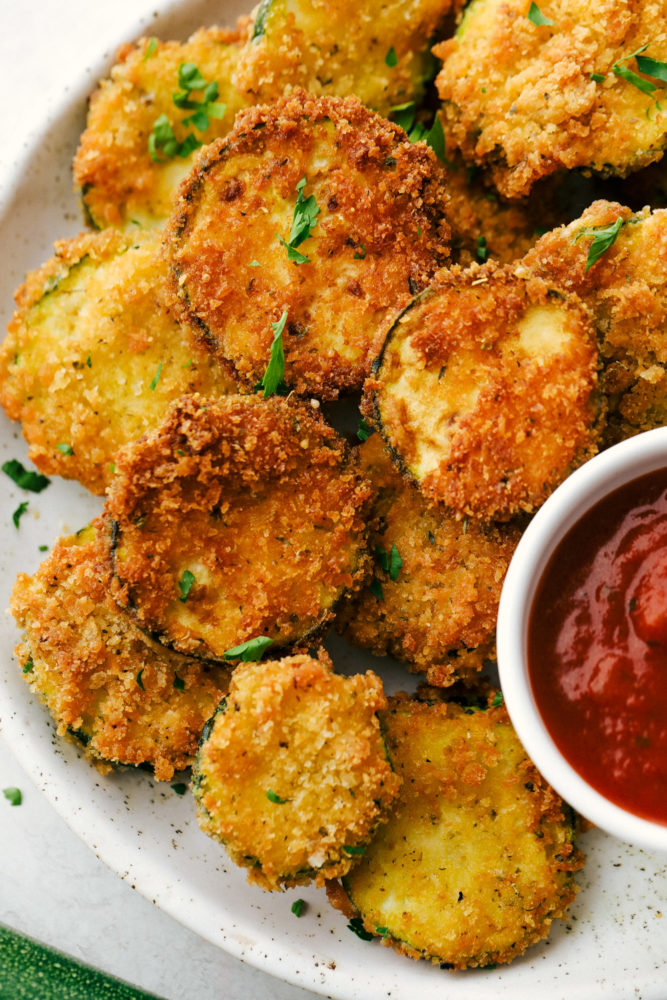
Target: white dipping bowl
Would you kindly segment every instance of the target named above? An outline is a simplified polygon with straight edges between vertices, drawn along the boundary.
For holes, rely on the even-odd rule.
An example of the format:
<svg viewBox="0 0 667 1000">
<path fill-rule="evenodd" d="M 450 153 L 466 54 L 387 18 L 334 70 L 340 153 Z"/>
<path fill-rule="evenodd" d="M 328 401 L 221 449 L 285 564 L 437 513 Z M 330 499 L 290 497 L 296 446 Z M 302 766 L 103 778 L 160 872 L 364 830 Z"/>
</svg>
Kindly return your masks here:
<svg viewBox="0 0 667 1000">
<path fill-rule="evenodd" d="M 500 681 L 506 706 L 519 738 L 538 769 L 555 790 L 583 816 L 607 832 L 633 845 L 667 852 L 667 826 L 641 818 L 612 802 L 593 787 L 573 768 L 556 745 L 546 727 L 536 703 L 528 671 L 527 644 L 529 615 L 540 579 L 558 543 L 583 515 L 602 498 L 632 480 L 667 466 L 667 426 L 637 435 L 608 449 L 587 462 L 564 481 L 537 512 L 521 539 L 508 569 L 500 600 L 497 631 L 497 647 Z"/>
</svg>

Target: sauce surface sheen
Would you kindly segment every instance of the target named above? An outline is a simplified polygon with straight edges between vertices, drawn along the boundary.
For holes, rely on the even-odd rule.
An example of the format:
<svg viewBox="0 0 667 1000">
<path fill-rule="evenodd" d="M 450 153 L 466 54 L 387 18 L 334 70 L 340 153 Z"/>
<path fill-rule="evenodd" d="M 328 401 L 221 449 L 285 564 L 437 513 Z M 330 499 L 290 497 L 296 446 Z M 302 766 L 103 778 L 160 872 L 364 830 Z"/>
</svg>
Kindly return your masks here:
<svg viewBox="0 0 667 1000">
<path fill-rule="evenodd" d="M 643 818 L 667 824 L 667 468 L 638 478 L 608 495 L 591 508 L 560 541 L 539 582 L 531 610 L 528 629 L 528 663 L 531 682 L 540 712 L 555 743 L 574 768 L 607 798 Z"/>
</svg>

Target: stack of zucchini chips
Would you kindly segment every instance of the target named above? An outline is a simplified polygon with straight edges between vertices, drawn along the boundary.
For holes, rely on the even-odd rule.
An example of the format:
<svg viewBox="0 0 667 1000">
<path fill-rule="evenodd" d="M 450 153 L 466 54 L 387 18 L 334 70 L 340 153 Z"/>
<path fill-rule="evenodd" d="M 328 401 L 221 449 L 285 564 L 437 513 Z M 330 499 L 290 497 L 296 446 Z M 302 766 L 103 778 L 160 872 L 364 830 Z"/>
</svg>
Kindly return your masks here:
<svg viewBox="0 0 667 1000">
<path fill-rule="evenodd" d="M 508 0 L 418 0 L 414 4 L 335 1 L 266 0 L 233 30 L 200 29 L 185 43 L 146 38 L 126 46 L 94 94 L 73 167 L 90 229 L 55 245 L 55 256 L 25 279 L 0 357 L 0 402 L 22 429 L 39 473 L 77 480 L 105 500 L 100 516 L 74 536 L 59 539 L 35 574 L 17 579 L 11 609 L 24 635 L 16 650 L 21 670 L 58 725 L 105 773 L 117 766 L 148 766 L 160 782 L 189 767 L 199 823 L 263 889 L 321 885 L 358 935 L 456 970 L 508 962 L 545 937 L 576 895 L 578 818 L 541 778 L 517 740 L 499 692 L 482 674 L 493 663 L 497 606 L 506 568 L 528 519 L 567 475 L 599 449 L 667 418 L 667 176 L 662 167 L 667 41 L 650 42 L 666 3 L 638 3 L 622 25 L 608 3 Z M 416 693 L 386 696 L 378 673 L 340 674 L 322 644 L 331 630 L 379 658 L 391 656 L 423 679 Z M 357 434 L 339 432 L 342 395 L 360 403 Z"/>
</svg>

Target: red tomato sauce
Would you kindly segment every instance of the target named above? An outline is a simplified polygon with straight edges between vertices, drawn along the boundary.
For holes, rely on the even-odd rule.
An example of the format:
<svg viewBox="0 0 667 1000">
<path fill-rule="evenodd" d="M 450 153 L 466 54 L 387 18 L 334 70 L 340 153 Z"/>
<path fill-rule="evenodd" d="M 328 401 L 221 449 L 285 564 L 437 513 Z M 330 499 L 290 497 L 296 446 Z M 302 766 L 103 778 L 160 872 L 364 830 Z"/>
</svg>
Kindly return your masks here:
<svg viewBox="0 0 667 1000">
<path fill-rule="evenodd" d="M 667 468 L 639 478 L 611 493 L 583 516 L 558 545 L 541 578 L 531 610 L 528 629 L 528 663 L 530 679 L 540 713 L 554 741 L 576 771 L 608 799 L 642 817 L 667 825 Z"/>
</svg>

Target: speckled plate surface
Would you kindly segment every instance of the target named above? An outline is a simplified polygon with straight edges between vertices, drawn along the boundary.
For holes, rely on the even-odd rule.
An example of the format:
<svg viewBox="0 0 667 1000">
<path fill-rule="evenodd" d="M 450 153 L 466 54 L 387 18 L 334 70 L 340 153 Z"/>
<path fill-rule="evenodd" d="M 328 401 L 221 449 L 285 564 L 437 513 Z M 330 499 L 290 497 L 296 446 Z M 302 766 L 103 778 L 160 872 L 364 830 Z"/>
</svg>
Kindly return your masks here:
<svg viewBox="0 0 667 1000">
<path fill-rule="evenodd" d="M 69 825 L 111 868 L 164 910 L 215 944 L 280 978 L 338 999 L 419 996 L 420 1000 L 566 1000 L 664 1000 L 667 995 L 667 858 L 628 847 L 594 830 L 581 839 L 589 861 L 579 879 L 582 889 L 566 923 L 556 924 L 548 941 L 506 968 L 453 975 L 422 962 L 414 963 L 374 943 L 363 942 L 350 933 L 342 916 L 329 908 L 323 893 L 308 889 L 269 895 L 246 885 L 244 875 L 198 829 L 190 796 L 179 797 L 141 772 L 119 774 L 104 779 L 71 747 L 56 738 L 45 711 L 30 694 L 11 653 L 18 636 L 10 616 L 4 616 L 0 624 L 0 728 L 40 788 Z M 27 271 L 50 256 L 52 240 L 74 234 L 82 227 L 81 213 L 72 191 L 70 162 L 84 123 L 85 103 L 92 81 L 108 67 L 101 65 L 88 72 L 34 138 L 25 157 L 3 181 L 0 193 L 0 231 L 4 253 L 0 281 L 0 309 L 6 322 L 12 309 L 12 292 Z M 101 506 L 76 485 L 55 479 L 40 496 L 22 493 L 4 477 L 0 493 L 0 524 L 5 526 L 0 561 L 0 588 L 4 609 L 17 571 L 33 572 L 42 557 L 38 546 L 51 543 L 59 534 L 80 528 Z M 184 37 L 201 23 L 233 23 L 241 5 L 182 0 L 145 24 L 128 24 L 125 40 L 147 31 L 165 37 Z M 340 646 L 333 650 L 338 668 L 351 671 L 373 665 L 385 678 L 389 690 L 406 683 L 404 671 Z M 25 462 L 27 449 L 17 428 L 0 417 L 0 464 L 13 456 Z M 12 526 L 11 514 L 23 499 L 30 504 L 17 532 Z M 298 922 L 289 912 L 296 894 L 310 904 Z"/>
</svg>

